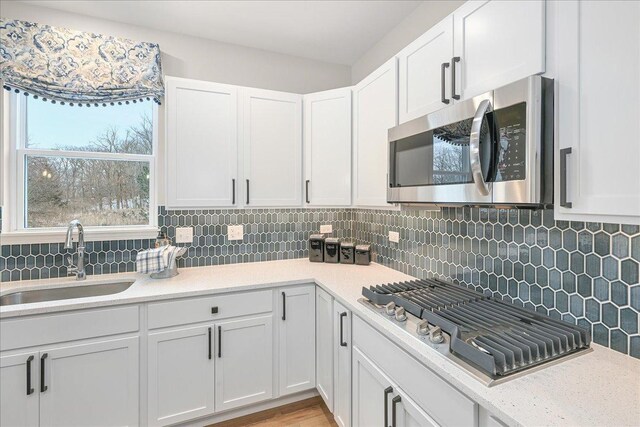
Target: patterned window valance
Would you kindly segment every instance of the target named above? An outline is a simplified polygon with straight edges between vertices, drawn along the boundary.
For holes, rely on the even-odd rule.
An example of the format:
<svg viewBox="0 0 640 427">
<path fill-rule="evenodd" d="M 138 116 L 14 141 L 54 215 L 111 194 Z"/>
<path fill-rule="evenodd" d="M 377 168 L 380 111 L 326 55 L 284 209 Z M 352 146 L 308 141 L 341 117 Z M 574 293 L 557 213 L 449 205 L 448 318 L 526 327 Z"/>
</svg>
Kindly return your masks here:
<svg viewBox="0 0 640 427">
<path fill-rule="evenodd" d="M 102 105 L 142 100 L 152 98 L 159 104 L 164 92 L 159 45 L 152 43 L 138 42 L 120 38 L 72 30 L 18 20 L 7 20 L 0 17 L 0 78 L 5 89 L 19 91 L 54 102 L 82 105 Z"/>
</svg>

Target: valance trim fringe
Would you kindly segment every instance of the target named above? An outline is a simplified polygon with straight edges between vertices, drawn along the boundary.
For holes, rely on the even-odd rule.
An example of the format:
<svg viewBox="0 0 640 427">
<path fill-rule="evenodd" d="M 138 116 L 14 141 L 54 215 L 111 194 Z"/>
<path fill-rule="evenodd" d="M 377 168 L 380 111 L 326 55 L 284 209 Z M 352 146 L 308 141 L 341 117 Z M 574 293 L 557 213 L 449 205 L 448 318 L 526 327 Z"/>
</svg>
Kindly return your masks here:
<svg viewBox="0 0 640 427">
<path fill-rule="evenodd" d="M 0 78 L 5 89 L 62 105 L 95 106 L 120 105 L 152 99 L 159 104 L 164 94 L 160 50 L 157 44 L 65 29 L 23 21 L 0 18 Z"/>
</svg>

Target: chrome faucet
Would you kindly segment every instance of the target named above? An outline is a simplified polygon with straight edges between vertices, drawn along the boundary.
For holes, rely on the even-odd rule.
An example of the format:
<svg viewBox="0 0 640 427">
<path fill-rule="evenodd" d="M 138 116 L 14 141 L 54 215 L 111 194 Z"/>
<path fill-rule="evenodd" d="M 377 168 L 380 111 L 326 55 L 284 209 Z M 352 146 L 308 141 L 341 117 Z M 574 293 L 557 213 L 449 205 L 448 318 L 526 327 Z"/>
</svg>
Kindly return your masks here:
<svg viewBox="0 0 640 427">
<path fill-rule="evenodd" d="M 69 275 L 75 274 L 77 280 L 84 280 L 86 277 L 84 266 L 84 234 L 83 227 L 79 220 L 73 220 L 69 223 L 67 231 L 64 248 L 67 249 L 73 249 L 73 231 L 77 226 L 78 232 L 77 261 L 74 266 L 72 254 L 67 257 L 69 266 L 67 270 Z"/>
</svg>

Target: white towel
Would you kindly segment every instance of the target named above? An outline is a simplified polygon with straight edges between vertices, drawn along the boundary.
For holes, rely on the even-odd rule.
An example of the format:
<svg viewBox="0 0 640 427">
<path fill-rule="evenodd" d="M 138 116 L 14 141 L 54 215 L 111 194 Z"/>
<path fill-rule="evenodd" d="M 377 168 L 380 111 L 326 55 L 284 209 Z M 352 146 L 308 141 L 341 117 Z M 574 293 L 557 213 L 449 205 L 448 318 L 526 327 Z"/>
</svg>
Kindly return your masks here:
<svg viewBox="0 0 640 427">
<path fill-rule="evenodd" d="M 138 252 L 136 259 L 136 271 L 144 274 L 162 272 L 169 264 L 169 255 L 175 252 L 170 249 L 175 247 L 166 245 L 168 246 L 163 246 Z"/>
</svg>

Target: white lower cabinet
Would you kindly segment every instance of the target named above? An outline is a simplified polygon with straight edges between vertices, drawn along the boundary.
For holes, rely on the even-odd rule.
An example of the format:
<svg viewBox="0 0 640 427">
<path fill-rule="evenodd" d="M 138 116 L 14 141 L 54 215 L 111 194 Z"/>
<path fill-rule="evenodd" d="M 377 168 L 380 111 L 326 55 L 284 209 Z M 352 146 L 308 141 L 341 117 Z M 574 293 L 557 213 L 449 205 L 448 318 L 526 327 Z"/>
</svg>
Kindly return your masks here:
<svg viewBox="0 0 640 427">
<path fill-rule="evenodd" d="M 182 328 L 159 332 L 150 333 L 148 339 L 148 424 L 152 426 L 170 424 L 212 414 L 214 410 L 214 372 L 213 349 L 213 325 Z"/>
<path fill-rule="evenodd" d="M 279 333 L 279 350 L 278 354 L 279 376 L 279 395 L 282 396 L 306 390 L 315 388 L 315 304 L 316 288 L 314 284 L 305 286 L 282 288 L 278 290 L 277 296 L 280 300 L 278 315 L 275 320 L 278 325 Z"/>
<path fill-rule="evenodd" d="M 353 359 L 352 369 L 353 375 L 353 425 L 358 426 L 367 426 L 380 425 L 397 427 L 404 426 L 435 426 L 439 425 L 422 410 L 358 348 L 354 346 L 352 355 Z"/>
<path fill-rule="evenodd" d="M 317 380 L 316 384 L 318 392 L 331 412 L 334 412 L 333 399 L 334 382 L 333 365 L 333 299 L 330 294 L 317 287 L 316 296 L 316 376 Z"/>
<path fill-rule="evenodd" d="M 139 398 L 139 349 L 138 336 L 79 344 L 72 342 L 64 345 L 42 348 L 35 352 L 0 357 L 0 426 L 86 426 L 90 425 L 111 426 L 134 426 L 139 424 L 138 402 Z"/>
<path fill-rule="evenodd" d="M 69 344 L 40 350 L 40 426 L 85 426 L 90 425 L 113 426 L 134 426 L 139 424 L 138 402 L 139 398 L 139 337 L 113 339 L 85 344 Z"/>
<path fill-rule="evenodd" d="M 39 426 L 39 381 L 38 352 L 5 356 L 0 356 L 0 426 Z"/>
<path fill-rule="evenodd" d="M 333 315 L 334 325 L 333 330 L 334 342 L 333 347 L 334 351 L 333 358 L 334 370 L 333 374 L 334 382 L 334 406 L 333 410 L 334 418 L 337 424 L 342 427 L 347 427 L 351 425 L 351 357 L 352 353 L 351 338 L 351 312 L 338 302 L 334 300 L 333 305 Z"/>
<path fill-rule="evenodd" d="M 215 383 L 215 405 L 216 411 L 222 411 L 269 399 L 273 396 L 273 344 L 272 315 L 220 322 L 216 324 Z"/>
</svg>

